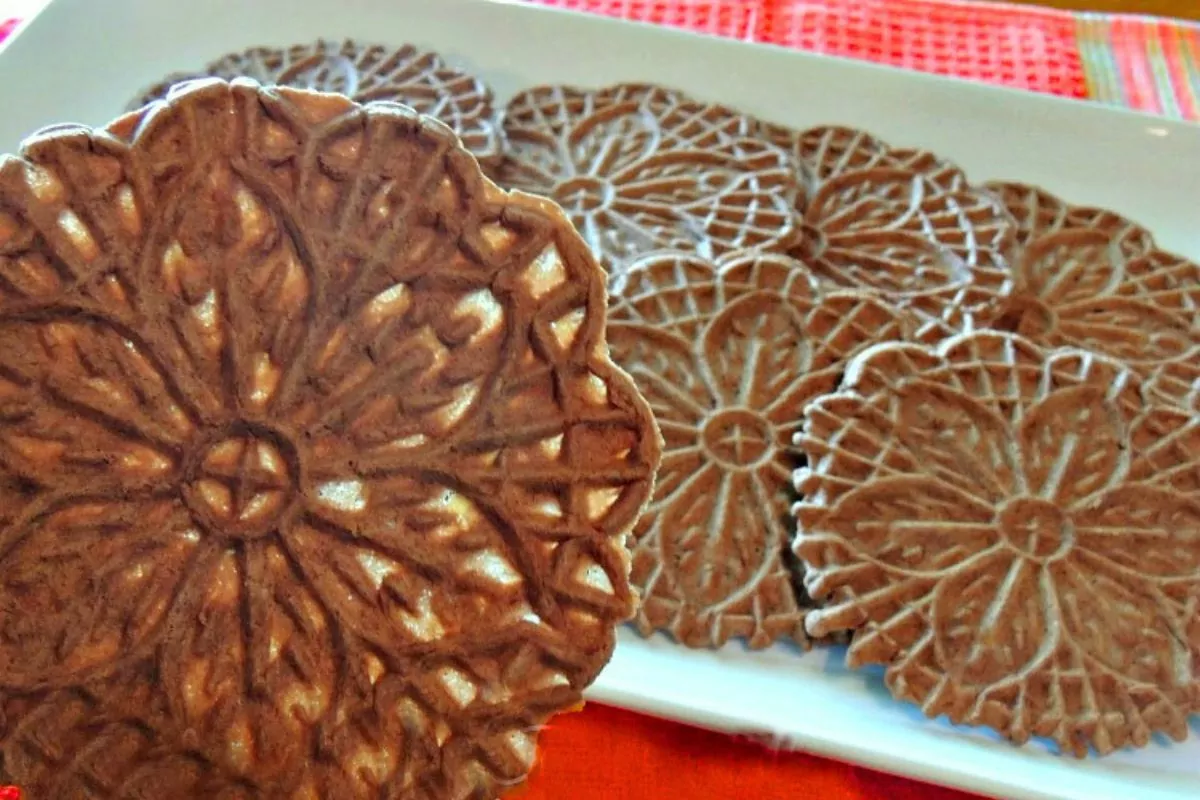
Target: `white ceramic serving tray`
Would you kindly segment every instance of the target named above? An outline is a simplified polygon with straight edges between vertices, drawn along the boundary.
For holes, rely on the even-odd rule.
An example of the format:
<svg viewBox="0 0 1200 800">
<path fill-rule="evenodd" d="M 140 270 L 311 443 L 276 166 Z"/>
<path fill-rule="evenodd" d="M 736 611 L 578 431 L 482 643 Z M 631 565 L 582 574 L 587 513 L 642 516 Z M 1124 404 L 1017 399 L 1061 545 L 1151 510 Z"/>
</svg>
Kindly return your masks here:
<svg viewBox="0 0 1200 800">
<path fill-rule="evenodd" d="M 593 85 L 630 80 L 660 82 L 794 126 L 838 122 L 867 128 L 899 144 L 926 147 L 957 160 L 977 178 L 1015 178 L 1038 182 L 1071 200 L 1110 207 L 1150 226 L 1165 247 L 1200 259 L 1200 128 L 1095 106 L 802 54 L 510 3 L 458 0 L 55 0 L 0 52 L 0 152 L 11 152 L 25 135 L 46 124 L 69 121 L 101 125 L 120 112 L 135 92 L 171 71 L 196 67 L 228 51 L 259 44 L 289 44 L 325 36 L 426 45 L 484 76 L 504 99 L 519 87 L 548 81 Z M 645 641 L 625 631 L 613 662 L 591 692 L 591 698 L 716 729 L 771 739 L 777 746 L 798 748 L 1003 798 L 1050 798 L 1066 800 L 1153 800 L 1200 797 L 1200 721 L 1193 739 L 1182 745 L 1155 743 L 1145 750 L 1080 761 L 1053 755 L 1038 744 L 1018 749 L 987 735 L 925 720 L 911 707 L 892 703 L 878 674 L 845 671 L 841 649 L 803 653 L 786 647 L 751 654 L 735 644 L 718 652 L 684 651 L 661 638 Z M 804 786 L 796 786 L 790 796 L 807 797 Z"/>
</svg>

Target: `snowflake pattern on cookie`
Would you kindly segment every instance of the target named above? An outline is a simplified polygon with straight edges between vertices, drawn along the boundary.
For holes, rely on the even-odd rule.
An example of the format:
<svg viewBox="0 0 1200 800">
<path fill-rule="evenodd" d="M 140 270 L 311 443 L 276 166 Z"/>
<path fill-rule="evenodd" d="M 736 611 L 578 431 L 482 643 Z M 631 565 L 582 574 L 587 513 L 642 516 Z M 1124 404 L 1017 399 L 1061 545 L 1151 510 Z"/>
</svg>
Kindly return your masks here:
<svg viewBox="0 0 1200 800">
<path fill-rule="evenodd" d="M 925 320 L 917 338 L 932 343 L 972 328 L 975 310 L 992 304 L 1012 286 L 1007 263 L 1016 243 L 1016 227 L 1002 201 L 991 192 L 970 187 L 960 168 L 925 151 L 897 149 L 864 132 L 844 127 L 820 127 L 797 132 L 770 124 L 763 129 L 768 138 L 791 152 L 800 170 L 804 189 L 800 194 L 801 236 L 788 253 L 809 264 L 818 278 L 832 286 L 880 292 L 892 302 L 905 306 Z"/>
<path fill-rule="evenodd" d="M 1145 255 L 1155 249 L 1152 235 L 1144 228 L 1112 211 L 1093 207 L 1073 205 L 1043 189 L 1029 184 L 1003 181 L 994 181 L 985 184 L 1006 206 L 1018 227 L 1018 240 L 1021 247 L 1025 247 L 1041 237 L 1068 229 L 1082 228 L 1103 232 L 1122 255 L 1129 258 Z"/>
<path fill-rule="evenodd" d="M 358 106 L 342 97 L 205 80 L 100 131 L 64 125 L 32 140 L 0 168 L 0 462 L 6 523 L 0 530 L 0 765 L 37 797 L 91 796 L 96 786 L 116 796 L 338 798 L 490 796 L 524 777 L 533 762 L 536 732 L 550 714 L 573 707 L 612 653 L 616 626 L 634 612 L 626 539 L 651 493 L 661 443 L 647 405 L 606 354 L 604 275 L 554 206 L 498 190 L 445 126 L 394 105 Z"/>
<path fill-rule="evenodd" d="M 847 661 L 853 666 L 882 664 L 892 694 L 959 723 L 989 726 L 1018 743 L 1042 735 L 1074 755 L 1145 745 L 1160 730 L 1178 740 L 1187 736 L 1187 718 L 1197 708 L 1200 643 L 1200 498 L 1178 489 L 1200 473 L 1198 450 L 1181 446 L 1188 414 L 1147 402 L 1136 374 L 1118 362 L 1073 348 L 1046 351 L 1010 333 L 981 332 L 946 341 L 938 349 L 912 344 L 874 346 L 850 363 L 841 389 L 810 404 L 798 443 L 811 466 L 797 472 L 799 530 L 795 550 L 807 568 L 806 586 L 825 606 L 806 618 L 811 634 L 855 630 Z"/>
<path fill-rule="evenodd" d="M 676 249 L 712 258 L 741 249 L 779 250 L 791 243 L 795 230 L 792 208 L 797 179 L 789 155 L 752 134 L 749 119 L 725 107 L 698 102 L 674 91 L 644 85 L 620 85 L 592 92 L 565 87 L 540 87 L 519 93 L 509 104 L 503 117 L 508 154 L 498 178 L 503 185 L 551 198 L 562 206 L 605 266 L 616 272 L 632 259 L 655 250 Z"/>
<path fill-rule="evenodd" d="M 1013 262 L 1013 288 L 1007 297 L 997 298 L 991 308 L 981 310 L 976 317 L 988 327 L 1017 333 L 1037 344 L 1048 347 L 1075 346 L 1123 360 L 1147 374 L 1162 365 L 1178 361 L 1200 364 L 1200 265 L 1156 248 L 1134 256 L 1124 228 L 1115 231 L 1099 225 L 1059 228 L 1032 239 Z"/>
<path fill-rule="evenodd" d="M 968 182 L 962 170 L 953 163 L 927 151 L 894 147 L 866 131 L 845 126 L 827 125 L 798 130 L 767 123 L 759 129 L 762 135 L 793 154 L 804 173 L 805 187 L 813 193 L 822 185 L 844 174 L 867 171 L 877 168 L 902 169 L 923 176 L 941 191 L 954 192 L 967 188 Z"/>
<path fill-rule="evenodd" d="M 807 644 L 802 621 L 808 604 L 798 592 L 788 562 L 790 476 L 798 455 L 791 443 L 804 402 L 834 387 L 845 358 L 866 345 L 903 335 L 897 314 L 880 300 L 854 293 L 821 291 L 804 265 L 780 255 L 739 255 L 715 264 L 689 254 L 663 253 L 644 257 L 614 281 L 608 334 L 614 360 L 629 371 L 651 405 L 667 442 L 655 497 L 635 530 L 633 581 L 643 597 L 636 624 L 644 635 L 664 629 L 679 642 L 692 647 L 720 646 L 732 637 L 744 638 L 757 649 L 784 637 Z"/>
<path fill-rule="evenodd" d="M 230 80 L 244 76 L 260 83 L 343 94 L 360 103 L 386 101 L 402 103 L 448 124 L 487 170 L 495 167 L 502 153 L 500 129 L 491 91 L 477 78 L 446 63 L 439 54 L 410 45 L 395 47 L 344 40 L 339 42 L 322 40 L 283 48 L 256 47 L 222 57 L 196 73 L 179 73 L 167 77 L 130 104 L 130 111 L 166 96 L 172 86 L 189 79 L 215 77 Z"/>
<path fill-rule="evenodd" d="M 1038 188 L 1022 184 L 997 182 L 989 185 L 1003 199 L 1020 227 L 1021 253 L 1012 263 L 1012 292 L 977 315 L 986 327 L 1015 332 L 1044 347 L 1076 346 L 1121 359 L 1152 380 L 1160 394 L 1187 404 L 1200 363 L 1200 265 L 1159 249 L 1148 231 L 1113 212 L 1070 204 Z"/>
</svg>

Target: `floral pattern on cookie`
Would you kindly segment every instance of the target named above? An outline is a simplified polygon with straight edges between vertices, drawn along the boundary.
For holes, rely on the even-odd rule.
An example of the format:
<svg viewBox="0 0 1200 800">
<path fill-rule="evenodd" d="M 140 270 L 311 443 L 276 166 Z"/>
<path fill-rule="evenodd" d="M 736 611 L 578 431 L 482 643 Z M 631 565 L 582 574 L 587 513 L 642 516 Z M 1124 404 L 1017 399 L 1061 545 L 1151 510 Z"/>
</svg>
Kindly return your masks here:
<svg viewBox="0 0 1200 800">
<path fill-rule="evenodd" d="M 1104 232 L 1122 256 L 1131 258 L 1147 254 L 1156 248 L 1152 235 L 1143 227 L 1112 211 L 1093 207 L 1073 205 L 1043 189 L 1029 184 L 1001 181 L 984 184 L 1003 201 L 1017 224 L 1019 244 L 1023 247 L 1044 236 L 1068 229 L 1081 228 Z"/>
<path fill-rule="evenodd" d="M 798 185 L 789 155 L 769 143 L 752 137 L 750 124 L 744 116 L 721 106 L 701 103 L 674 91 L 639 85 L 621 85 L 594 92 L 562 87 L 541 87 L 522 92 L 509 103 L 503 120 L 509 154 L 499 174 L 502 185 L 549 197 L 562 205 L 604 265 L 617 272 L 632 259 L 658 249 L 678 249 L 711 258 L 749 247 L 775 251 L 786 247 L 796 235 L 791 203 Z"/>
<path fill-rule="evenodd" d="M 643 634 L 666 629 L 677 641 L 692 647 L 718 646 L 737 636 L 757 649 L 782 638 L 807 643 L 802 621 L 808 605 L 789 569 L 787 512 L 792 500 L 789 479 L 798 454 L 790 443 L 805 401 L 834 387 L 845 359 L 865 345 L 902 336 L 903 325 L 898 313 L 878 299 L 856 293 L 823 291 L 803 264 L 779 255 L 740 255 L 715 264 L 689 254 L 663 253 L 645 257 L 613 281 L 609 335 L 614 360 L 628 370 L 650 403 L 667 442 L 654 500 L 635 530 L 633 581 L 644 599 L 636 623 Z"/>
<path fill-rule="evenodd" d="M 919 174 L 893 167 L 876 167 L 870 170 L 840 174 L 821 186 L 803 211 L 802 241 L 789 252 L 811 266 L 818 278 L 831 286 L 880 292 L 883 296 L 920 314 L 925 321 L 920 338 L 933 341 L 969 329 L 979 309 L 990 307 L 1010 291 L 1011 282 L 1005 253 L 1009 250 L 1009 223 L 1003 208 L 986 194 L 969 192 L 945 193 Z"/>
<path fill-rule="evenodd" d="M 829 126 L 797 131 L 770 124 L 763 129 L 769 139 L 791 151 L 801 173 L 804 191 L 797 195 L 802 222 L 800 239 L 788 252 L 811 265 L 818 277 L 832 286 L 881 292 L 891 301 L 908 307 L 925 321 L 917 337 L 930 343 L 973 328 L 976 310 L 993 305 L 1011 286 L 1008 261 L 1016 244 L 1016 226 L 1001 200 L 989 191 L 972 188 L 960 168 L 926 151 L 898 149 L 867 133 L 850 128 Z"/>
<path fill-rule="evenodd" d="M 924 150 L 896 148 L 866 131 L 844 126 L 828 125 L 799 130 L 766 123 L 760 130 L 768 139 L 792 153 L 804 171 L 806 187 L 812 194 L 823 184 L 845 174 L 879 168 L 902 169 L 922 176 L 941 191 L 954 192 L 967 188 L 968 180 L 962 170 L 950 161 Z"/>
<path fill-rule="evenodd" d="M 148 89 L 130 105 L 130 111 L 166 96 L 172 86 L 188 79 L 215 77 L 230 80 L 243 76 L 265 84 L 344 94 L 359 103 L 386 101 L 402 103 L 448 124 L 487 170 L 496 166 L 502 151 L 500 128 L 491 90 L 477 78 L 448 64 L 439 54 L 410 45 L 399 47 L 345 41 L 319 41 L 287 47 L 256 47 L 221 57 L 196 73 L 176 73 Z"/>
<path fill-rule="evenodd" d="M 1157 249 L 1131 258 L 1111 231 L 1095 227 L 1070 227 L 1035 238 L 1013 263 L 1013 291 L 979 316 L 989 327 L 1018 333 L 1033 342 L 1047 347 L 1070 346 L 1085 348 L 1129 362 L 1143 371 L 1177 360 L 1200 357 L 1200 265 Z"/>
<path fill-rule="evenodd" d="M 8 518 L 0 533 L 0 765 L 38 798 L 91 796 L 96 785 L 158 796 L 342 798 L 488 796 L 523 778 L 533 764 L 536 732 L 550 714 L 575 706 L 613 650 L 616 626 L 634 612 L 626 538 L 651 493 L 661 445 L 649 408 L 606 353 L 604 275 L 557 207 L 497 189 L 446 126 L 391 105 L 358 106 L 343 97 L 204 80 L 101 131 L 63 125 L 33 139 L 0 169 L 0 456 L 0 500 Z"/>
<path fill-rule="evenodd" d="M 949 340 L 936 349 L 912 344 L 875 346 L 852 361 L 841 389 L 810 404 L 799 444 L 811 466 L 797 473 L 799 531 L 795 549 L 807 568 L 805 584 L 826 605 L 806 618 L 811 634 L 855 630 L 848 658 L 850 665 L 882 664 L 892 694 L 959 723 L 990 726 L 1015 742 L 1046 736 L 1074 755 L 1146 745 L 1156 731 L 1182 740 L 1199 697 L 1196 671 L 1200 658 L 1200 498 L 1181 490 L 1174 477 L 1200 475 L 1198 450 L 1177 447 L 1188 419 L 1179 409 L 1147 403 L 1137 375 L 1122 364 L 1078 349 L 1044 350 L 1010 333 L 980 332 Z M 1176 461 L 1165 474 L 1162 461 Z"/>
</svg>

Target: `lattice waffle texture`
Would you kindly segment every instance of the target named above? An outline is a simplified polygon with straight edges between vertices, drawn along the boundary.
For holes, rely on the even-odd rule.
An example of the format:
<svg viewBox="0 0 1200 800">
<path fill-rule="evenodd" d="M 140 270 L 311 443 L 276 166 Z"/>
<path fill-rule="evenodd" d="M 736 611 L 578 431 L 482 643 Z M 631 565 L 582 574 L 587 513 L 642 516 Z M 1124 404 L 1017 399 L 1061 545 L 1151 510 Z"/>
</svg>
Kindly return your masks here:
<svg viewBox="0 0 1200 800">
<path fill-rule="evenodd" d="M 1044 350 L 1011 333 L 981 332 L 946 341 L 938 349 L 912 344 L 875 346 L 851 362 L 841 390 L 813 402 L 798 442 L 810 465 L 797 473 L 799 533 L 795 550 L 807 567 L 805 585 L 825 606 L 806 617 L 811 634 L 854 629 L 849 664 L 883 664 L 892 694 L 957 722 L 990 726 L 1017 742 L 1044 735 L 1078 756 L 1094 747 L 1101 755 L 1130 744 L 1142 746 L 1159 730 L 1180 741 L 1187 735 L 1187 717 L 1197 710 L 1200 651 L 1200 498 L 1186 490 L 1200 472 L 1200 457 L 1181 442 L 1196 438 L 1190 416 L 1147 396 L 1135 372 L 1119 362 L 1077 349 Z"/>
<path fill-rule="evenodd" d="M 343 94 L 360 103 L 379 101 L 400 102 L 450 125 L 487 170 L 497 165 L 501 152 L 500 130 L 491 90 L 476 77 L 447 64 L 439 54 L 410 45 L 396 47 L 345 40 L 337 41 L 320 40 L 288 47 L 257 47 L 222 56 L 198 71 L 173 74 L 145 91 L 129 105 L 131 111 L 163 96 L 177 83 L 201 77 L 215 77 L 229 80 L 245 76 L 261 83 Z"/>
<path fill-rule="evenodd" d="M 407 108 L 240 82 L 201 81 L 99 130 L 62 125 L 35 138 L 0 168 L 0 503 L 0 770 L 34 797 L 455 798 L 490 796 L 525 776 L 534 758 L 536 733 L 549 715 L 574 706 L 613 651 L 615 626 L 634 612 L 626 538 L 651 493 L 662 445 L 647 404 L 606 354 L 604 275 L 558 209 L 534 198 L 510 196 L 490 183 L 450 129 Z"/>
</svg>

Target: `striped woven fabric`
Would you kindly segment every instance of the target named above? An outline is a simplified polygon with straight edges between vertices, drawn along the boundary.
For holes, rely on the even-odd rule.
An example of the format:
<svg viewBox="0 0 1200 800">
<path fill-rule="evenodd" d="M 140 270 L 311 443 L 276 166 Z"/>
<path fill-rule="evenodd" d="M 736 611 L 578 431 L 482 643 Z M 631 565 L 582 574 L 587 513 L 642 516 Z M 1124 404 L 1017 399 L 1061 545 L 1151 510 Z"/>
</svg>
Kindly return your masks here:
<svg viewBox="0 0 1200 800">
<path fill-rule="evenodd" d="M 863 59 L 900 67 L 1124 106 L 1170 117 L 1200 121 L 1200 23 L 1146 17 L 1073 12 L 980 0 L 525 0 L 529 2 L 684 28 L 703 33 L 788 46 L 825 54 Z M 6 36 L 19 17 L 37 11 L 47 0 L 0 0 L 0 18 L 14 17 L 0 26 L 0 40 Z"/>
<path fill-rule="evenodd" d="M 1082 14 L 1075 21 L 1077 42 L 1087 81 L 1088 96 L 1100 101 L 1132 107 L 1171 117 L 1200 120 L 1200 24 L 1145 18 Z"/>
<path fill-rule="evenodd" d="M 527 0 L 538 3 L 685 28 L 704 33 L 788 46 L 832 55 L 864 59 L 895 66 L 1114 104 L 1177 118 L 1200 120 L 1200 24 L 1147 17 L 1068 12 L 1032 6 L 964 0 Z"/>
</svg>

